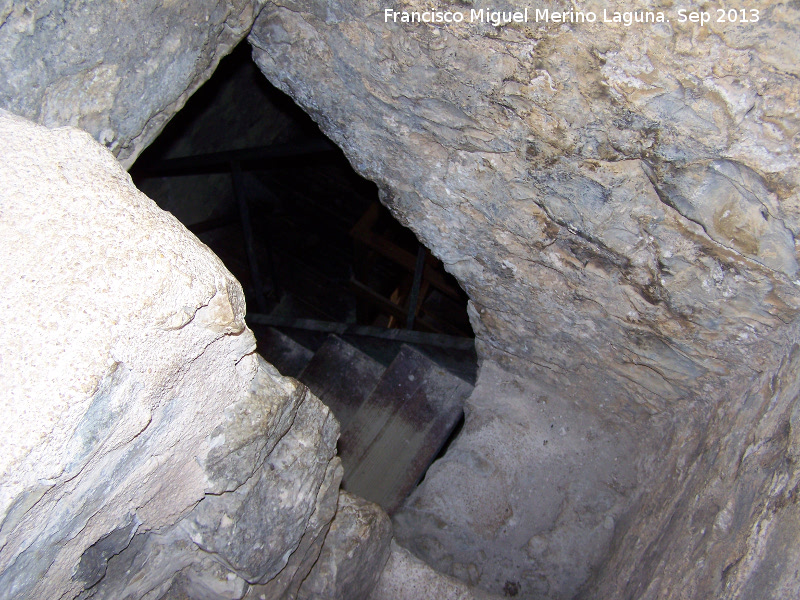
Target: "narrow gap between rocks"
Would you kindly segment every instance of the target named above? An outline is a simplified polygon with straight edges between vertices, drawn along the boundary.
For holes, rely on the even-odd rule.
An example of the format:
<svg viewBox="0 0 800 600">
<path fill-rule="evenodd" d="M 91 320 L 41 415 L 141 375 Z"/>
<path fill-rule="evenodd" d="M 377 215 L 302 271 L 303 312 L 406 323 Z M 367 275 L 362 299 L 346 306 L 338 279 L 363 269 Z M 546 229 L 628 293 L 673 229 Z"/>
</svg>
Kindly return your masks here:
<svg viewBox="0 0 800 600">
<path fill-rule="evenodd" d="M 244 288 L 248 308 L 247 323 L 257 336 L 259 352 L 284 374 L 300 379 L 333 410 L 342 427 L 339 449 L 345 468 L 344 488 L 381 504 L 390 513 L 396 510 L 436 456 L 441 456 L 463 421 L 463 403 L 475 383 L 477 364 L 472 331 L 466 311 L 467 296 L 436 258 L 378 202 L 378 187 L 354 173 L 341 151 L 324 136 L 310 117 L 267 81 L 250 58 L 250 46 L 245 41 L 223 60 L 212 77 L 189 101 L 130 170 L 136 185 L 162 208 L 172 213 L 221 258 Z M 376 434 L 375 410 L 383 427 Z"/>
</svg>

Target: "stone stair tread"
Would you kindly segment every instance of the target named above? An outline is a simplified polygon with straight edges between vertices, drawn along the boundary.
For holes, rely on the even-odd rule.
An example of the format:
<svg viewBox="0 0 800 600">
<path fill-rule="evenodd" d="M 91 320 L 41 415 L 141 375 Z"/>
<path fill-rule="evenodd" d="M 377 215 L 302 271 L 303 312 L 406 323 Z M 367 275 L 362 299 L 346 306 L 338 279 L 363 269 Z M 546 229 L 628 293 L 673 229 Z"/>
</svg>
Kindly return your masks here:
<svg viewBox="0 0 800 600">
<path fill-rule="evenodd" d="M 345 470 L 343 485 L 348 491 L 379 504 L 391 515 L 417 483 L 443 446 L 461 416 L 463 404 L 473 386 L 444 369 L 420 352 L 409 346 L 403 345 L 398 355 L 386 370 L 372 393 L 365 401 L 342 433 L 339 447 Z"/>
<path fill-rule="evenodd" d="M 371 394 L 385 370 L 384 366 L 349 343 L 335 335 L 329 335 L 298 377 L 314 394 L 330 407 L 344 431 L 353 416 L 365 400 Z"/>
<path fill-rule="evenodd" d="M 266 360 L 277 368 L 280 373 L 287 376 L 296 377 L 300 374 L 313 357 L 314 353 L 277 329 L 270 327 L 258 329 L 257 333 L 258 337 L 259 351 Z"/>
</svg>

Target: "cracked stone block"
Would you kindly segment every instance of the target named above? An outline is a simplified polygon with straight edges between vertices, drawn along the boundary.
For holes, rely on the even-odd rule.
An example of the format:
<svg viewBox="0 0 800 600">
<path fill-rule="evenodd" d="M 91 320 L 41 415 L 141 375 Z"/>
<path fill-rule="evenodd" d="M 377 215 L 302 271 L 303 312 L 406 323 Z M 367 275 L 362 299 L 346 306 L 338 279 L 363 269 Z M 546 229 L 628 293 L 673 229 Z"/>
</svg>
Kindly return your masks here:
<svg viewBox="0 0 800 600">
<path fill-rule="evenodd" d="M 299 589 L 298 598 L 302 600 L 322 599 L 343 600 L 358 598 L 367 598 L 376 584 L 389 556 L 392 528 L 389 518 L 379 506 L 342 490 L 339 493 L 337 511 L 325 539 L 319 558 Z"/>
<path fill-rule="evenodd" d="M 245 325 L 243 290 L 214 254 L 171 216 L 138 191 L 115 158 L 87 134 L 71 128 L 50 130 L 0 111 L 0 179 L 3 191 L 0 237 L 10 244 L 2 259 L 2 310 L 8 325 L 0 333 L 3 352 L 0 439 L 0 598 L 177 598 L 238 600 L 255 584 L 268 587 L 276 598 L 295 591 L 315 562 L 336 507 L 342 465 L 335 455 L 339 427 L 329 410 L 299 382 L 282 376 L 255 353 L 255 339 Z"/>
</svg>

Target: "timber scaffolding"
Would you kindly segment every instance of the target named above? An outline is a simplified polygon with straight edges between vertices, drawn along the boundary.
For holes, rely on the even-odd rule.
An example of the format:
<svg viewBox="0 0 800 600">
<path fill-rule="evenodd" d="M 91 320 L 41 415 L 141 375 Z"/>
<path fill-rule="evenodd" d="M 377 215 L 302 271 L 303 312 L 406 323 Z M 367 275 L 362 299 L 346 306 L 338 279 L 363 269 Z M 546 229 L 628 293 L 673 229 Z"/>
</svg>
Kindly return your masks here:
<svg viewBox="0 0 800 600">
<path fill-rule="evenodd" d="M 249 323 L 277 327 L 373 338 L 452 349 L 467 349 L 472 347 L 473 339 L 469 329 L 423 312 L 422 305 L 425 295 L 434 290 L 455 302 L 466 302 L 466 296 L 422 244 L 417 243 L 416 252 L 400 245 L 386 233 L 387 211 L 375 201 L 350 230 L 354 251 L 353 271 L 349 288 L 357 300 L 357 324 L 290 317 L 269 314 L 268 293 L 280 301 L 282 292 L 270 239 L 259 239 L 266 251 L 269 286 L 267 290 L 257 254 L 249 203 L 243 179 L 243 172 L 278 168 L 302 160 L 305 165 L 319 164 L 335 159 L 340 149 L 324 137 L 302 141 L 165 159 L 135 167 L 133 171 L 136 180 L 193 175 L 229 174 L 236 204 L 236 213 L 210 219 L 187 226 L 196 236 L 238 222 L 241 228 L 257 311 L 246 316 Z M 411 275 L 388 296 L 370 286 L 367 279 L 377 257 L 382 257 Z M 377 315 L 385 315 L 386 327 L 373 326 Z M 261 190 L 271 196 L 268 200 L 277 201 L 272 192 Z M 382 223 L 383 231 L 377 229 Z"/>
</svg>

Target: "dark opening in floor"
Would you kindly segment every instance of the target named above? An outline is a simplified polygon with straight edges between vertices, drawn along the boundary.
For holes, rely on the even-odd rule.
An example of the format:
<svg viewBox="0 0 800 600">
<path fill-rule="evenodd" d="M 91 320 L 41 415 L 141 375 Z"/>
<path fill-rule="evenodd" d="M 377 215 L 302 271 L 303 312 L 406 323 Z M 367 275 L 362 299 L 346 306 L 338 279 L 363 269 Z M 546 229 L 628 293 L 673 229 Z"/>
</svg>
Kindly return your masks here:
<svg viewBox="0 0 800 600">
<path fill-rule="evenodd" d="M 438 260 L 379 203 L 377 186 L 355 174 L 342 152 L 323 135 L 311 118 L 265 79 L 251 59 L 246 42 L 221 62 L 215 74 L 191 99 L 130 171 L 138 187 L 165 209 L 173 213 L 221 258 L 246 291 L 248 325 L 256 334 L 259 352 L 284 374 L 299 378 L 333 409 L 342 426 L 340 450 L 346 469 L 345 484 L 357 493 L 382 502 L 387 510 L 395 508 L 444 445 L 461 417 L 463 402 L 475 381 L 477 361 L 466 306 L 468 298 Z M 376 482 L 385 460 L 397 459 L 398 445 L 409 446 L 409 436 L 417 438 L 407 460 L 417 466 L 385 485 Z M 383 418 L 380 432 L 376 433 L 376 422 Z"/>
</svg>

